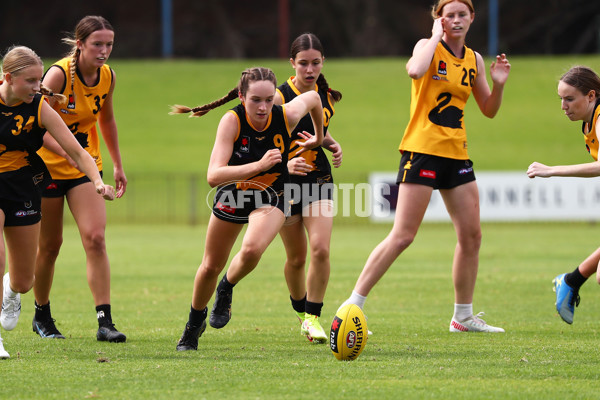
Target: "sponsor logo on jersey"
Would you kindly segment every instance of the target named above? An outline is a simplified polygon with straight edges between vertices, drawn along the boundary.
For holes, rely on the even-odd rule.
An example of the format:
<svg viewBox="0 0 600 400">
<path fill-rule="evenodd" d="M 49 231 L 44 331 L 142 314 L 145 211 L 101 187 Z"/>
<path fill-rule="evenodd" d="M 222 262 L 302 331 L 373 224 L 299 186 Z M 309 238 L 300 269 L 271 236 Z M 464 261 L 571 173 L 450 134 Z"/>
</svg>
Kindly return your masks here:
<svg viewBox="0 0 600 400">
<path fill-rule="evenodd" d="M 59 111 L 64 114 L 71 115 L 77 115 L 77 113 L 73 111 L 68 110 L 61 108 Z"/>
<path fill-rule="evenodd" d="M 437 178 L 436 177 L 436 173 L 435 171 L 427 170 L 422 170 L 424 169 L 420 170 L 419 175 L 421 177 L 433 179 Z"/>
<path fill-rule="evenodd" d="M 447 75 L 447 65 L 445 61 L 441 60 L 439 63 L 438 68 L 438 74 L 441 75 Z"/>
<path fill-rule="evenodd" d="M 217 202 L 216 207 L 218 209 L 226 213 L 230 214 L 234 214 L 236 209 L 234 207 L 228 206 L 220 202 Z"/>
<path fill-rule="evenodd" d="M 68 99 L 68 103 L 67 108 L 70 109 L 74 109 L 75 107 L 75 98 L 73 94 L 69 94 Z"/>
<path fill-rule="evenodd" d="M 250 137 L 248 136 L 242 136 L 241 143 L 239 149 L 239 151 L 245 153 L 249 153 L 250 149 L 249 150 L 250 142 Z"/>
<path fill-rule="evenodd" d="M 36 210 L 20 210 L 15 212 L 15 216 L 18 217 L 24 217 L 38 214 L 38 211 Z"/>
</svg>

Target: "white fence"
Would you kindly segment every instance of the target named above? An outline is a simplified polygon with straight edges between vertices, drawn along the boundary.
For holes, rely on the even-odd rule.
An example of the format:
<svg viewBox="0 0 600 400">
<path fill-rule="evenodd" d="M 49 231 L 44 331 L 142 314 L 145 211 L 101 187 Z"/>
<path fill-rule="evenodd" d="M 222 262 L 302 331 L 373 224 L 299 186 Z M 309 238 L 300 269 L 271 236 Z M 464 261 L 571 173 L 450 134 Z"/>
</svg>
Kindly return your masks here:
<svg viewBox="0 0 600 400">
<path fill-rule="evenodd" d="M 558 221 L 562 220 L 581 221 L 593 221 L 600 220 L 600 178 L 572 178 L 558 177 L 529 179 L 525 172 L 480 172 L 476 174 L 480 197 L 480 213 L 482 221 Z M 396 173 L 380 172 L 370 174 L 369 181 L 372 190 L 371 205 L 372 209 L 371 220 L 379 222 L 393 221 L 397 196 Z M 441 197 L 438 191 L 434 191 L 425 216 L 425 221 L 450 221 Z"/>
</svg>

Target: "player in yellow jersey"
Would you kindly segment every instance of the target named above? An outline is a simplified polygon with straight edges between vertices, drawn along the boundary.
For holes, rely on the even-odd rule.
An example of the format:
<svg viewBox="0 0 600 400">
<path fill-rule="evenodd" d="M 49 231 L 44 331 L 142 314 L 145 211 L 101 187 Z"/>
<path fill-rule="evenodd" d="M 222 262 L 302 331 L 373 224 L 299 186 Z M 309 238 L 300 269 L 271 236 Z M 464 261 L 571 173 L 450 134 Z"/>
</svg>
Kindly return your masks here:
<svg viewBox="0 0 600 400">
<path fill-rule="evenodd" d="M 3 295 L 0 322 L 4 329 L 11 330 L 16 327 L 21 309 L 20 294 L 28 292 L 33 285 L 36 254 L 40 229 L 41 209 L 41 186 L 49 180 L 48 171 L 36 151 L 42 146 L 44 135 L 48 132 L 62 149 L 75 161 L 89 178 L 96 197 L 103 201 L 99 194 L 108 200 L 114 199 L 114 188 L 104 184 L 92 157 L 82 149 L 59 116 L 45 101 L 41 93 L 54 97 L 53 93 L 40 84 L 43 72 L 42 61 L 33 50 L 23 46 L 17 46 L 10 49 L 4 57 L 0 79 L 0 274 L 4 274 L 6 263 L 5 256 L 8 256 L 8 271 L 1 282 Z M 10 358 L 6 351 L 0 337 L 0 359 Z"/>
<path fill-rule="evenodd" d="M 532 163 L 529 167 L 527 173 L 530 178 L 539 177 L 565 176 L 580 177 L 595 177 L 600 176 L 600 163 L 598 159 L 598 133 L 600 133 L 600 77 L 590 68 L 582 66 L 577 66 L 572 68 L 561 77 L 558 86 L 558 94 L 561 100 L 561 107 L 570 121 L 583 121 L 582 128 L 587 150 L 595 161 L 589 163 L 570 165 L 549 166 L 536 162 Z M 600 248 L 598 248 L 581 263 L 573 272 L 560 274 L 553 281 L 556 298 L 556 310 L 566 323 L 572 324 L 575 308 L 579 303 L 579 289 L 589 277 L 596 273 L 598 283 L 600 283 Z"/>
<path fill-rule="evenodd" d="M 63 218 L 65 198 L 77 224 L 86 255 L 87 280 L 94 299 L 99 327 L 96 336 L 98 341 L 125 342 L 126 336 L 115 328 L 111 314 L 110 287 L 110 265 L 105 242 L 106 208 L 103 202 L 93 196 L 94 188 L 69 158 L 50 138 L 45 137 L 44 148 L 38 152 L 47 164 L 53 180 L 44 190 L 42 204 L 42 225 L 36 264 L 34 292 L 35 298 L 35 315 L 32 323 L 33 331 L 45 338 L 65 338 L 55 326 L 50 309 L 50 294 L 56 262 L 62 242 Z M 115 86 L 115 73 L 106 63 L 114 45 L 114 30 L 107 20 L 99 16 L 86 16 L 77 24 L 73 37 L 63 40 L 73 47 L 70 55 L 51 66 L 44 76 L 43 83 L 53 91 L 64 94 L 68 100 L 66 104 L 59 104 L 50 99 L 50 103 L 59 113 L 79 143 L 94 159 L 100 172 L 103 167 L 96 124 L 98 125 L 113 162 L 117 197 L 121 197 L 125 193 L 127 182 L 122 163 L 113 108 L 113 94 Z"/>
<path fill-rule="evenodd" d="M 394 225 L 390 233 L 371 253 L 350 297 L 343 305 L 350 303 L 363 307 L 368 294 L 397 258 L 413 241 L 424 216 L 433 190 L 438 188 L 453 222 L 458 239 L 454 255 L 452 270 L 455 298 L 454 313 L 449 326 L 450 332 L 505 332 L 502 328 L 493 327 L 473 313 L 473 297 L 478 267 L 481 233 L 479 209 L 479 196 L 472 165 L 467 152 L 467 142 L 464 121 L 464 106 L 471 92 L 483 114 L 490 118 L 495 116 L 501 104 L 503 89 L 509 75 L 510 65 L 504 54 L 497 56 L 490 69 L 493 86 L 491 91 L 486 78 L 484 61 L 481 55 L 465 46 L 466 36 L 475 15 L 471 0 L 440 0 L 433 7 L 432 13 L 434 20 L 431 37 L 418 41 L 406 66 L 407 71 L 412 80 L 410 119 L 400 146 L 402 154 L 397 182 L 399 186 Z"/>
</svg>

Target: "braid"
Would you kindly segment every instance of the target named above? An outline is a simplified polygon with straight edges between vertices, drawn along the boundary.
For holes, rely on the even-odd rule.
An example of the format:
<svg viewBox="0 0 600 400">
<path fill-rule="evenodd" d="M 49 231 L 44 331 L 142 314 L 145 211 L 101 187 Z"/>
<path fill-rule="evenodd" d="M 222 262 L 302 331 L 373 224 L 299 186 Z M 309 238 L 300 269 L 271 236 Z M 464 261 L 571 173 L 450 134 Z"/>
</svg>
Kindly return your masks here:
<svg viewBox="0 0 600 400">
<path fill-rule="evenodd" d="M 321 73 L 318 78 L 316 83 L 321 89 L 321 87 L 325 89 L 326 91 L 330 93 L 335 102 L 339 102 L 342 98 L 342 93 L 339 91 L 330 88 L 328 83 L 326 79 L 325 78 L 323 73 Z"/>
<path fill-rule="evenodd" d="M 228 94 L 219 99 L 207 104 L 193 108 L 190 108 L 186 106 L 179 105 L 175 105 L 171 107 L 171 111 L 169 114 L 173 115 L 177 114 L 188 113 L 192 112 L 191 117 L 199 117 L 206 114 L 211 110 L 216 108 L 238 97 L 238 87 L 232 89 Z"/>
<path fill-rule="evenodd" d="M 39 92 L 44 95 L 49 97 L 53 97 L 56 98 L 59 104 L 63 104 L 66 102 L 67 98 L 65 95 L 57 93 L 52 92 L 51 90 L 44 86 L 40 84 L 40 88 Z"/>
<path fill-rule="evenodd" d="M 71 60 L 69 64 L 69 68 L 71 80 L 71 87 L 70 87 L 73 98 L 73 100 L 75 96 L 74 89 L 74 84 L 78 58 L 80 51 L 78 48 L 74 48 L 74 49 L 71 55 Z"/>
<path fill-rule="evenodd" d="M 205 105 L 192 108 L 186 106 L 176 105 L 172 106 L 169 114 L 194 113 L 189 117 L 198 117 L 204 115 L 209 111 L 222 105 L 238 97 L 240 93 L 245 96 L 251 82 L 260 81 L 270 81 L 276 87 L 276 79 L 274 73 L 270 69 L 262 67 L 255 67 L 246 69 L 242 73 L 240 79 L 236 88 L 230 90 L 228 94 L 221 98 Z"/>
</svg>

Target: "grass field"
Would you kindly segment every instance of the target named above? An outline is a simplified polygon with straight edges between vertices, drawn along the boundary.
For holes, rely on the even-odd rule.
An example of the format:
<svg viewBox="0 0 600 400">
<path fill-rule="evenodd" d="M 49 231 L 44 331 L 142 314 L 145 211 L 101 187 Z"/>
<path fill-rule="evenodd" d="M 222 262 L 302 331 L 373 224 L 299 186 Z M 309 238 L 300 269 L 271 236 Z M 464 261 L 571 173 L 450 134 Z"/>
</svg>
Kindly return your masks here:
<svg viewBox="0 0 600 400">
<path fill-rule="evenodd" d="M 290 306 L 282 272 L 283 250 L 279 240 L 274 241 L 256 270 L 235 288 L 232 322 L 222 330 L 208 329 L 200 340 L 199 352 L 176 353 L 175 346 L 187 319 L 193 277 L 202 253 L 204 228 L 180 226 L 114 226 L 109 229 L 109 245 L 113 267 L 113 314 L 118 327 L 128 334 L 127 344 L 98 343 L 95 339 L 96 324 L 92 300 L 85 283 L 83 255 L 74 228 L 68 230 L 52 297 L 53 310 L 60 330 L 67 336 L 67 340 L 42 340 L 31 332 L 32 294 L 23 295 L 23 312 L 16 330 L 1 333 L 13 359 L 0 363 L 4 399 L 50 398 L 55 399 L 97 398 L 108 399 L 248 398 L 259 399 L 306 398 L 309 391 L 321 398 L 412 398 L 535 399 L 596 398 L 600 389 L 600 356 L 596 350 L 600 332 L 597 316 L 600 311 L 600 297 L 595 282 L 589 281 L 581 290 L 582 302 L 570 327 L 555 314 L 550 280 L 558 273 L 572 269 L 582 256 L 597 246 L 597 226 L 582 224 L 485 224 L 480 272 L 474 302 L 475 312 L 484 311 L 489 322 L 506 328 L 506 334 L 452 334 L 447 331 L 453 304 L 450 268 L 454 234 L 449 224 L 424 224 L 418 238 L 371 293 L 365 307 L 373 333 L 358 361 L 338 362 L 326 345 L 311 345 L 301 335 Z M 387 232 L 387 226 L 347 227 L 335 231 L 332 247 L 332 274 L 323 312 L 323 324 L 330 324 L 338 305 L 347 297 L 368 253 Z"/>
<path fill-rule="evenodd" d="M 290 306 L 282 271 L 283 249 L 278 238 L 268 250 L 258 268 L 235 288 L 232 322 L 222 330 L 208 329 L 201 339 L 199 352 L 177 353 L 174 348 L 188 316 L 193 277 L 202 256 L 205 225 L 165 224 L 152 206 L 160 196 L 179 191 L 166 184 L 153 184 L 151 178 L 197 174 L 202 182 L 219 119 L 228 107 L 216 110 L 199 119 L 167 115 L 170 104 L 202 105 L 222 96 L 235 85 L 242 69 L 255 65 L 271 66 L 282 81 L 293 72 L 286 62 L 269 60 L 209 61 L 145 61 L 111 60 L 118 79 L 115 101 L 121 148 L 131 188 L 123 199 L 109 205 L 108 248 L 112 266 L 112 298 L 114 322 L 129 336 L 126 344 L 97 343 L 95 339 L 96 325 L 93 301 L 86 284 L 83 251 L 74 225 L 68 222 L 51 300 L 58 327 L 68 338 L 63 341 L 41 340 L 31 332 L 33 294 L 24 294 L 21 320 L 15 331 L 1 333 L 12 359 L 0 363 L 3 384 L 1 398 L 108 399 L 250 398 L 271 399 L 319 397 L 408 398 L 540 399 L 597 398 L 600 387 L 600 357 L 598 353 L 600 297 L 593 279 L 581 289 L 582 302 L 570 327 L 555 314 L 551 279 L 559 273 L 571 270 L 598 245 L 598 226 L 584 223 L 485 224 L 480 269 L 473 311 L 486 311 L 484 319 L 507 330 L 505 335 L 449 334 L 453 298 L 450 267 L 455 240 L 451 224 L 424 224 L 416 240 L 371 293 L 365 307 L 373 334 L 357 362 L 337 362 L 326 345 L 310 345 L 301 335 Z M 493 121 L 484 118 L 471 100 L 466 113 L 471 155 L 477 170 L 525 170 L 531 161 L 570 163 L 587 161 L 579 124 L 570 122 L 561 112 L 555 85 L 559 76 L 571 65 L 582 63 L 600 69 L 600 57 L 511 58 L 512 72 L 500 114 Z M 335 173 L 337 182 L 365 182 L 370 171 L 396 171 L 399 159 L 397 147 L 407 121 L 410 92 L 403 59 L 328 60 L 324 71 L 331 85 L 344 93 L 330 130 L 344 148 L 344 166 Z M 332 273 L 323 311 L 323 323 L 328 326 L 339 304 L 348 296 L 369 252 L 389 232 L 389 225 L 371 225 L 359 218 L 337 218 L 331 248 Z M 126 212 L 142 212 L 144 224 L 127 224 Z M 104 169 L 110 183 L 111 169 Z"/>
</svg>

